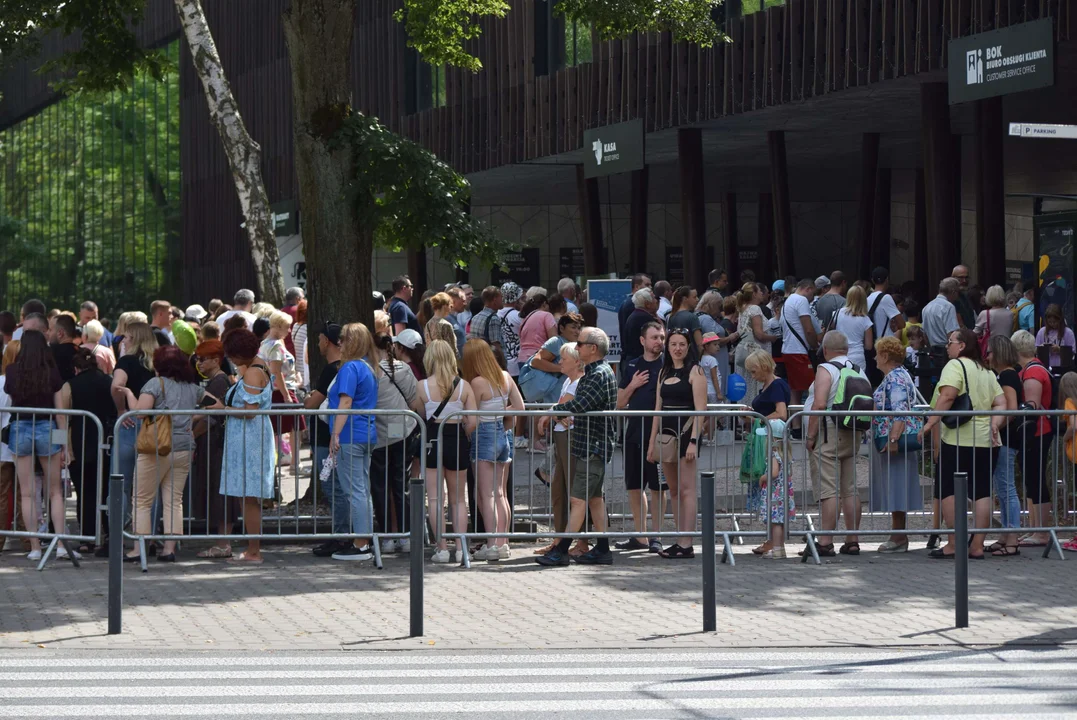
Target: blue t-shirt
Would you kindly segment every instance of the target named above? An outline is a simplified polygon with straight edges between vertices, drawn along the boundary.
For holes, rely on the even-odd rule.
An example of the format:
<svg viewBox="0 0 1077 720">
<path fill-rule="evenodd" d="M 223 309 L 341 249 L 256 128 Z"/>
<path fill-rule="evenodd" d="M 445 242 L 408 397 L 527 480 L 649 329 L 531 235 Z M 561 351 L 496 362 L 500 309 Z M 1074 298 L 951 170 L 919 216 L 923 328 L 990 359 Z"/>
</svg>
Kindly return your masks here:
<svg viewBox="0 0 1077 720">
<path fill-rule="evenodd" d="M 344 395 L 352 398 L 352 410 L 375 409 L 378 395 L 378 383 L 370 367 L 364 361 L 349 361 L 341 367 L 329 391 L 327 408 L 335 410 L 340 408 L 340 396 Z M 341 443 L 375 444 L 377 440 L 375 420 L 373 416 L 350 415 L 339 438 Z M 335 426 L 335 418 L 331 418 L 331 426 Z"/>
<path fill-rule="evenodd" d="M 760 391 L 752 403 L 753 410 L 765 417 L 775 412 L 778 403 L 784 403 L 788 407 L 791 401 L 791 388 L 783 378 L 776 378 L 768 387 Z"/>
<path fill-rule="evenodd" d="M 422 335 L 422 329 L 419 324 L 417 317 L 404 300 L 394 297 L 390 304 L 390 316 L 395 335 L 395 328 L 396 324 L 404 324 L 406 328 L 414 330 Z"/>
</svg>

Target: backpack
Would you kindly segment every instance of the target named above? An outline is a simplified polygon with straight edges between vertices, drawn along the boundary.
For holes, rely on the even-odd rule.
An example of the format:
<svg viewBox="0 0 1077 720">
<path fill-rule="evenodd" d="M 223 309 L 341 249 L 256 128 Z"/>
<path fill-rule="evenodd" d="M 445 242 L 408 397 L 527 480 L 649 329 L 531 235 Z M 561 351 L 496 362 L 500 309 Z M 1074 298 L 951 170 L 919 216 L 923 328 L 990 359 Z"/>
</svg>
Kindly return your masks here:
<svg viewBox="0 0 1077 720">
<path fill-rule="evenodd" d="M 869 412 L 875 410 L 872 388 L 869 382 L 860 375 L 860 370 L 854 363 L 847 367 L 831 361 L 827 363 L 839 371 L 836 392 L 832 410 L 851 413 L 858 412 Z M 837 425 L 840 429 L 856 431 L 865 431 L 871 428 L 872 416 L 847 414 L 836 418 Z"/>
<path fill-rule="evenodd" d="M 1020 317 L 1022 310 L 1027 307 L 1033 306 L 1033 302 L 1026 298 L 1022 297 L 1011 310 L 1013 317 L 1013 327 L 1019 329 L 1031 330 L 1031 323 L 1029 327 L 1023 327 L 1020 323 Z"/>
</svg>

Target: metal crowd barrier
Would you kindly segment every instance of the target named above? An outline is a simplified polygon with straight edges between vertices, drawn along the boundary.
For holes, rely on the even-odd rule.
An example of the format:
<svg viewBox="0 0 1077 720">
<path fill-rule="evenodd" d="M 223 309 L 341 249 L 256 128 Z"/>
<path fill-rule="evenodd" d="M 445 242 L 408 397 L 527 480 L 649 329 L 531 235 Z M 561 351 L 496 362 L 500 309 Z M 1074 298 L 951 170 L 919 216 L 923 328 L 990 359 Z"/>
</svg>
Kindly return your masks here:
<svg viewBox="0 0 1077 720">
<path fill-rule="evenodd" d="M 999 523 L 968 527 L 969 534 L 1040 534 L 1048 536 L 1042 555 L 1047 559 L 1053 549 L 1062 560 L 1065 556 L 1057 535 L 1063 531 L 1077 533 L 1073 510 L 1074 463 L 1066 458 L 1060 441 L 1061 430 L 1041 437 L 1029 436 L 1026 432 L 1014 442 L 1020 448 L 1003 456 L 995 451 L 985 468 L 973 460 L 971 467 L 956 467 L 958 472 L 965 470 L 970 483 L 986 485 L 990 519 L 998 517 Z M 916 456 L 910 465 L 906 455 L 881 454 L 874 446 L 874 423 L 871 431 L 854 433 L 852 463 L 855 470 L 858 461 L 867 461 L 868 507 L 877 512 L 860 514 L 858 518 L 888 516 L 901 510 L 879 510 L 877 506 L 894 507 L 893 499 L 882 494 L 902 481 L 893 475 L 915 468 L 921 508 L 906 510 L 905 529 L 862 527 L 854 520 L 855 529 L 849 527 L 850 506 L 858 511 L 863 505 L 859 482 L 864 472 L 854 470 L 854 499 L 840 514 L 845 514 L 846 528 L 816 527 L 812 513 L 803 512 L 804 529 L 795 534 L 804 536 L 808 553 L 801 557 L 821 564 L 817 540 L 818 536 L 877 536 L 954 535 L 954 529 L 943 527 L 938 509 L 927 509 L 942 498 L 934 498 L 940 489 L 939 465 L 933 451 L 909 451 Z M 1077 413 L 1054 410 L 938 411 L 918 408 L 911 411 L 800 411 L 789 419 L 800 418 L 804 427 L 813 416 L 828 424 L 828 432 L 836 432 L 834 418 L 856 416 L 876 418 L 985 417 L 1009 417 L 1008 424 L 1028 418 L 1052 418 L 1061 426 L 1063 418 Z M 800 472 L 794 480 L 804 501 L 801 507 L 809 508 L 808 493 L 819 489 L 824 468 L 818 448 L 810 462 L 796 464 Z M 999 498 L 1000 481 L 997 471 L 1009 471 L 1006 462 L 1012 463 L 1012 488 L 1021 500 L 1030 501 L 1030 494 L 1042 502 L 1014 507 L 1013 497 Z M 799 442 L 787 436 L 785 440 L 786 454 L 803 452 L 806 457 L 806 436 Z M 954 429 L 958 445 L 974 431 L 966 423 Z M 833 469 L 838 477 L 839 502 L 843 461 L 835 456 Z M 1054 524 L 1041 522 L 1047 516 L 1054 515 Z M 822 520 L 822 507 L 814 514 Z M 905 478 L 907 495 L 913 496 Z M 1021 517 L 1028 516 L 1028 522 L 1022 526 Z"/>
<path fill-rule="evenodd" d="M 89 411 L 11 407 L 2 410 L 5 419 L 3 442 L 8 449 L 29 450 L 29 455 L 16 455 L 14 461 L 0 463 L 0 538 L 31 539 L 32 546 L 43 540 L 49 541 L 37 564 L 37 569 L 42 571 L 59 544 L 74 567 L 80 566 L 78 553 L 73 543 L 100 544 L 103 529 L 101 520 L 102 474 L 108 445 L 101 420 Z M 67 501 L 73 489 L 77 496 L 76 512 L 78 532 L 68 532 Z M 52 452 L 56 445 L 70 454 L 65 465 L 61 461 L 60 451 Z M 64 418 L 65 429 L 59 429 L 59 418 Z M 88 441 L 95 431 L 97 443 Z"/>
</svg>

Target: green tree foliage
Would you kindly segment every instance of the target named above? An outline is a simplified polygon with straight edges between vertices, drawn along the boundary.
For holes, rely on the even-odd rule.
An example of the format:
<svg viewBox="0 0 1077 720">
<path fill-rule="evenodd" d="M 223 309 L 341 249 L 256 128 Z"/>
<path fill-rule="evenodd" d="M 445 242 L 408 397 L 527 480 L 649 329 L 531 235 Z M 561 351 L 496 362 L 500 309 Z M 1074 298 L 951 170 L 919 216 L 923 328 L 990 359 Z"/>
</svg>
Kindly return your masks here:
<svg viewBox="0 0 1077 720">
<path fill-rule="evenodd" d="M 355 211 L 363 225 L 375 227 L 375 240 L 382 246 L 398 251 L 408 247 L 437 248 L 441 256 L 463 267 L 467 259 L 471 258 L 488 265 L 499 264 L 503 253 L 513 249 L 512 245 L 494 237 L 484 223 L 476 222 L 468 211 L 466 203 L 470 197 L 470 186 L 467 180 L 423 147 L 390 131 L 375 118 L 353 113 L 334 136 L 331 146 L 350 145 L 354 154 L 354 175 L 348 187 Z"/>
<path fill-rule="evenodd" d="M 175 284 L 180 223 L 178 43 L 173 43 L 161 53 L 169 61 L 159 82 L 147 71 L 138 71 L 129 84 L 130 90 L 97 94 L 83 93 L 68 97 L 0 134 L 0 216 L 8 216 L 7 232 L 0 232 L 0 305 L 13 308 L 29 297 L 40 297 L 51 305 L 73 309 L 80 300 L 93 298 L 107 315 L 122 309 L 143 308 L 160 292 L 166 294 Z"/>
</svg>

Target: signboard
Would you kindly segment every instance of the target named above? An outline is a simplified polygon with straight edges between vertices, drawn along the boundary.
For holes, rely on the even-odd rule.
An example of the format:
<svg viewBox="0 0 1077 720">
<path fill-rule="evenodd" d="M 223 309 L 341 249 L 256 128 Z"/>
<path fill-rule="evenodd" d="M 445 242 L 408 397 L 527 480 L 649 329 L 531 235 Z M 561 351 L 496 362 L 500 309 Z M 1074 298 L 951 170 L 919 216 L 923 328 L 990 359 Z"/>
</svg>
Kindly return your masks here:
<svg viewBox="0 0 1077 720">
<path fill-rule="evenodd" d="M 584 173 L 586 178 L 591 178 L 643 169 L 645 155 L 643 121 L 639 119 L 627 122 L 605 126 L 584 131 Z"/>
<path fill-rule="evenodd" d="M 1013 260 L 1006 260 L 1006 289 L 1012 289 L 1017 283 L 1022 282 L 1033 277 L 1033 263 Z"/>
<path fill-rule="evenodd" d="M 1056 139 L 1077 139 L 1077 125 L 1040 124 L 1036 123 L 1010 123 L 1008 132 L 1011 136 Z"/>
<path fill-rule="evenodd" d="M 588 301 L 596 306 L 598 310 L 598 325 L 609 337 L 610 345 L 606 359 L 611 363 L 619 362 L 621 353 L 621 342 L 618 313 L 625 300 L 631 295 L 631 279 L 610 279 L 608 280 L 589 280 L 587 284 L 587 291 Z"/>
<path fill-rule="evenodd" d="M 277 237 L 277 242 L 282 280 L 285 288 L 297 286 L 306 289 L 306 267 L 303 252 L 301 235 L 292 235 L 287 237 Z"/>
<path fill-rule="evenodd" d="M 298 212 L 296 208 L 296 204 L 294 200 L 286 200 L 271 205 L 271 210 L 273 214 L 275 235 L 277 238 L 292 236 L 298 234 Z M 245 229 L 247 223 L 243 221 L 240 227 Z"/>
<path fill-rule="evenodd" d="M 666 246 L 666 273 L 665 278 L 673 288 L 677 288 L 685 284 L 684 260 L 683 247 L 677 246 Z"/>
<path fill-rule="evenodd" d="M 569 247 L 559 249 L 559 273 L 558 278 L 566 278 L 578 279 L 585 273 L 584 253 L 583 248 Z"/>
<path fill-rule="evenodd" d="M 1053 23 L 1051 17 L 1040 20 L 1018 24 L 998 30 L 951 40 L 948 46 L 948 80 L 950 105 L 1051 86 L 1054 82 L 1055 49 Z"/>
<path fill-rule="evenodd" d="M 520 251 L 505 254 L 505 264 L 508 268 L 507 272 L 498 267 L 494 267 L 491 272 L 491 280 L 493 285 L 499 286 L 510 279 L 515 282 L 526 291 L 530 287 L 540 284 L 540 252 L 538 248 L 524 248 Z"/>
<path fill-rule="evenodd" d="M 1038 314 L 1042 318 L 1049 305 L 1056 304 L 1061 307 L 1067 326 L 1073 327 L 1074 317 L 1074 241 L 1077 228 L 1077 213 L 1068 212 L 1034 216 L 1034 234 L 1036 247 Z"/>
</svg>

